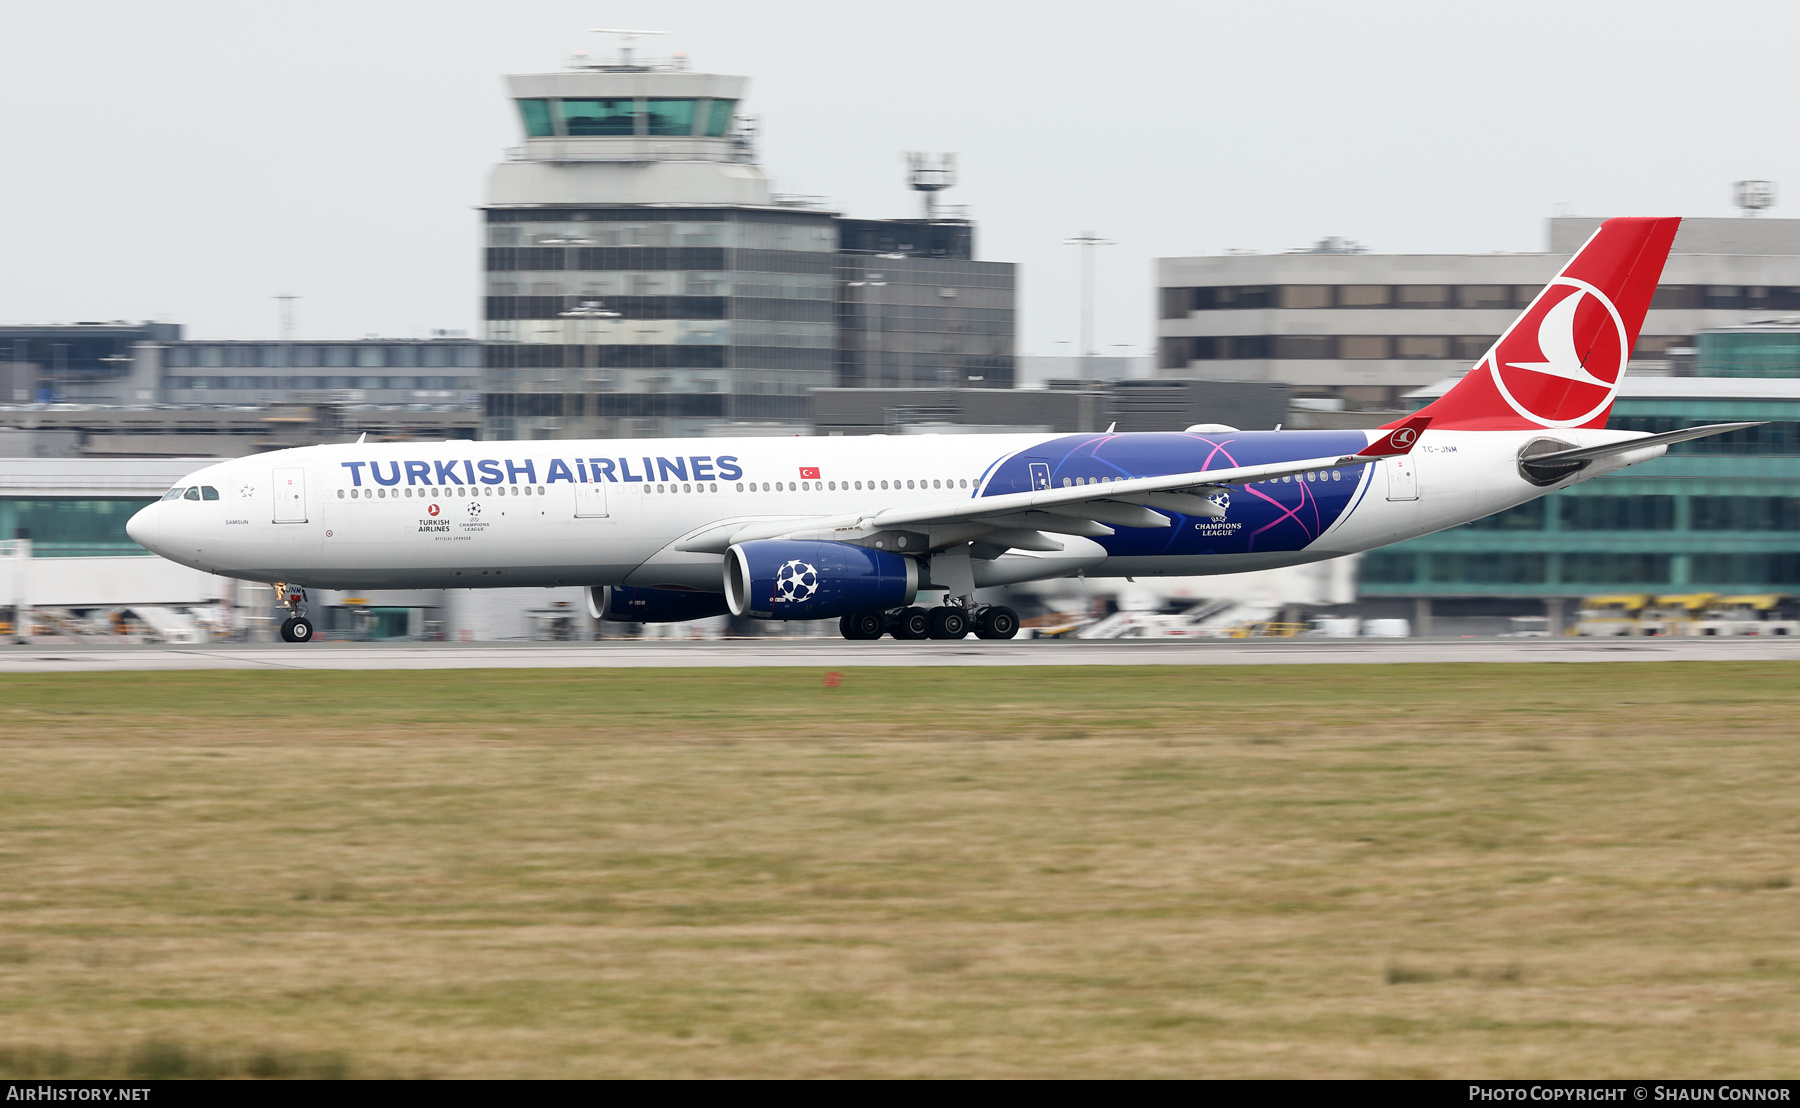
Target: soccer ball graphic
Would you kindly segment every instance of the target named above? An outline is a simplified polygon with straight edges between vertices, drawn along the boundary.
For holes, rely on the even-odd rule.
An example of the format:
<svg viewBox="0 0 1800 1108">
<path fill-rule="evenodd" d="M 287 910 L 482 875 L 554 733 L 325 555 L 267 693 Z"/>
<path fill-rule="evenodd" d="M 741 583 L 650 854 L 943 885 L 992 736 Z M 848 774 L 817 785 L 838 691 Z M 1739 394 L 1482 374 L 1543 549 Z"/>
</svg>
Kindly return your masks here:
<svg viewBox="0 0 1800 1108">
<path fill-rule="evenodd" d="M 808 600 L 818 591 L 819 577 L 815 567 L 797 560 L 789 560 L 780 567 L 775 576 L 775 599 L 788 603 L 803 603 Z"/>
<path fill-rule="evenodd" d="M 481 505 L 478 503 L 471 503 L 469 506 L 469 514 L 472 519 L 478 520 L 481 515 Z"/>
<path fill-rule="evenodd" d="M 1230 502 L 1230 495 L 1228 491 L 1221 490 L 1205 497 L 1205 499 L 1215 505 L 1223 511 L 1228 510 Z"/>
</svg>

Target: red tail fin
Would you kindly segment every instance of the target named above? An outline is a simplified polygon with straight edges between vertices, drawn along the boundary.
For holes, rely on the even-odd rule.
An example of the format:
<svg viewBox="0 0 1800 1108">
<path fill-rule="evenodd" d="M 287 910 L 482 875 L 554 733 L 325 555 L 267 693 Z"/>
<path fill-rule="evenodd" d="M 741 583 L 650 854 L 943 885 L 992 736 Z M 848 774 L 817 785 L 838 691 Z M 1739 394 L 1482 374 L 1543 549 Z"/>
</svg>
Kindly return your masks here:
<svg viewBox="0 0 1800 1108">
<path fill-rule="evenodd" d="M 1506 331 L 1485 357 L 1451 390 L 1416 414 L 1432 417 L 1438 429 L 1493 430 L 1604 426 L 1680 221 L 1675 218 L 1613 218 L 1606 222 Z M 1385 425 L 1396 429 L 1405 420 Z"/>
</svg>

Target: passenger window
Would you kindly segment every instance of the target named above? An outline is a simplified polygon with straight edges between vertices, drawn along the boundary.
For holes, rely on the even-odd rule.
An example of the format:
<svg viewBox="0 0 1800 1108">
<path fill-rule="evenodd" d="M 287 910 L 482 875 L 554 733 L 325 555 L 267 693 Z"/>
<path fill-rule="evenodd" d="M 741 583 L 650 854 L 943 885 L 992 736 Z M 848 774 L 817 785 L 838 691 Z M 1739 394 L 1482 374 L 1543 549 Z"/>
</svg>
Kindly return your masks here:
<svg viewBox="0 0 1800 1108">
<path fill-rule="evenodd" d="M 908 489 L 914 488 L 914 481 L 909 479 L 906 484 Z"/>
<path fill-rule="evenodd" d="M 207 486 L 201 486 L 202 499 L 210 501 L 216 501 L 220 499 L 218 491 L 215 487 Z"/>
<path fill-rule="evenodd" d="M 341 499 L 345 498 L 345 490 L 339 489 L 337 492 L 337 498 Z"/>
<path fill-rule="evenodd" d="M 884 491 L 889 488 L 889 484 L 887 480 L 881 480 L 881 487 Z"/>
<path fill-rule="evenodd" d="M 185 491 L 183 499 L 197 501 L 201 499 L 199 486 L 189 488 Z"/>
<path fill-rule="evenodd" d="M 965 478 L 959 481 L 959 487 L 964 488 L 968 488 L 968 482 Z"/>
</svg>

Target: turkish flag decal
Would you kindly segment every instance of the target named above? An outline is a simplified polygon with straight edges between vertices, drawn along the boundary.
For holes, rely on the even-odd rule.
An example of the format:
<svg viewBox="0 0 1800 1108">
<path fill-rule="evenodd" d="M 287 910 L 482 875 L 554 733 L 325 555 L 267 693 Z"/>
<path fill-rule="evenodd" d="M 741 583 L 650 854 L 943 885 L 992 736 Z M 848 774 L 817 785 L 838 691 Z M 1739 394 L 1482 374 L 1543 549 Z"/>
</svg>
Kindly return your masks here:
<svg viewBox="0 0 1800 1108">
<path fill-rule="evenodd" d="M 801 479 L 810 480 L 814 480 L 819 479 L 821 475 L 819 467 L 799 467 L 799 475 Z"/>
</svg>

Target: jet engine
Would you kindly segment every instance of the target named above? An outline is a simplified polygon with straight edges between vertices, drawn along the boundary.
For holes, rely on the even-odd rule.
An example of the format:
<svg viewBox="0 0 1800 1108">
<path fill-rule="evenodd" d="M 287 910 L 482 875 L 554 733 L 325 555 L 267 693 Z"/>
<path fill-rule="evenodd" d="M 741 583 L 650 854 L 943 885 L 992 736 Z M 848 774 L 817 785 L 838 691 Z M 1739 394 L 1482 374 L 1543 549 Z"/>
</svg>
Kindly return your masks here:
<svg viewBox="0 0 1800 1108">
<path fill-rule="evenodd" d="M 678 622 L 726 614 L 727 607 L 724 595 L 714 593 L 618 586 L 593 586 L 588 589 L 590 613 L 596 618 L 608 621 L 652 623 Z"/>
<path fill-rule="evenodd" d="M 782 620 L 822 619 L 902 607 L 912 603 L 919 586 L 919 573 L 916 561 L 896 553 L 832 541 L 757 540 L 732 545 L 725 554 L 724 593 L 733 615 Z"/>
</svg>

